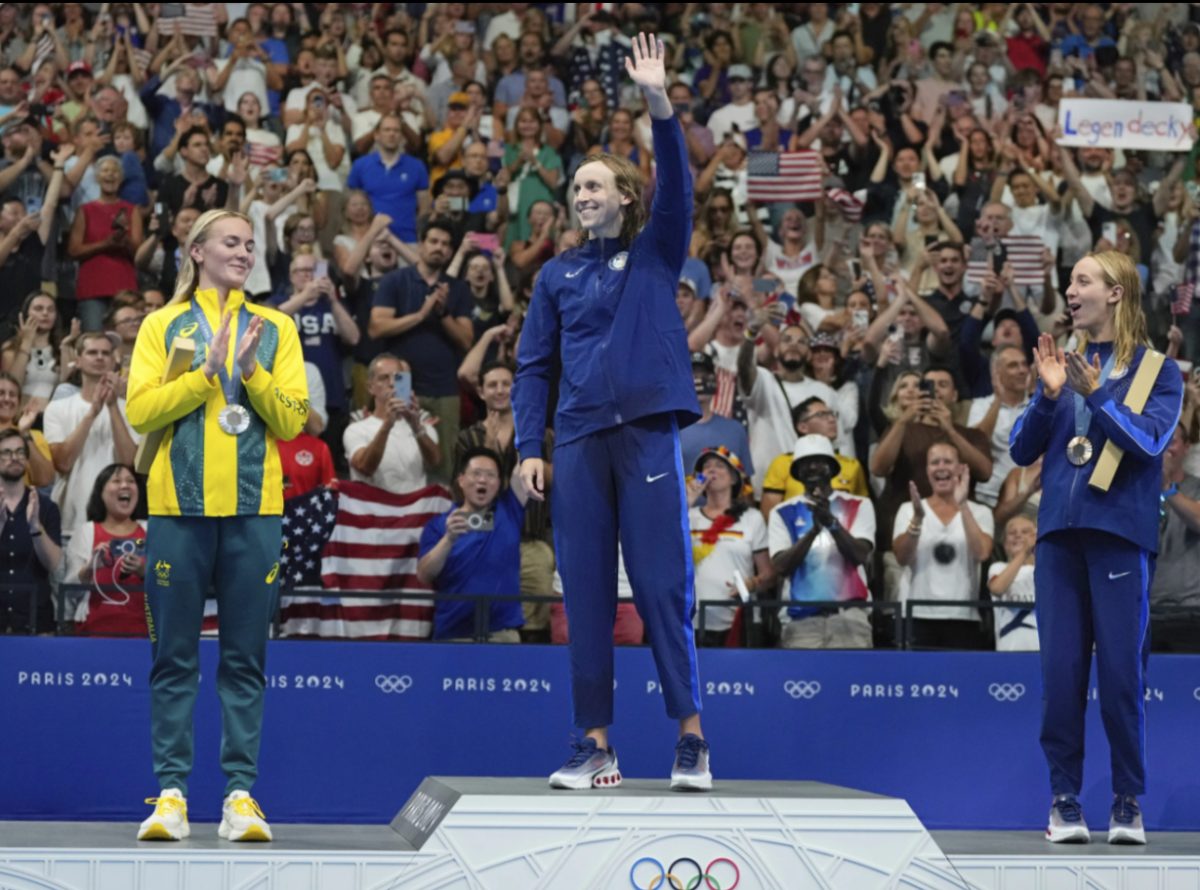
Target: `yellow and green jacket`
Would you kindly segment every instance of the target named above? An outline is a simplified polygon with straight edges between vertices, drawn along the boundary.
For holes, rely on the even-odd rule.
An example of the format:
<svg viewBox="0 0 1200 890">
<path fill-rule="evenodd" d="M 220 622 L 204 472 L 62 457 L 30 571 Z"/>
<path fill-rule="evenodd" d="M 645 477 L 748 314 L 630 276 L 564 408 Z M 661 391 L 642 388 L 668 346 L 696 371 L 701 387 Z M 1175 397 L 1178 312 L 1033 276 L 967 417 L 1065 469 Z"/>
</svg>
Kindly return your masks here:
<svg viewBox="0 0 1200 890">
<path fill-rule="evenodd" d="M 126 409 L 129 422 L 142 435 L 163 427 L 167 430 L 152 465 L 148 481 L 148 507 L 150 515 L 189 516 L 279 515 L 283 506 L 283 480 L 277 440 L 290 440 L 300 433 L 308 416 L 308 396 L 302 349 L 293 319 L 272 308 L 246 302 L 241 291 L 230 291 L 225 311 L 236 313 L 241 306 L 264 321 L 257 352 L 258 365 L 253 375 L 242 382 L 238 400 L 250 410 L 251 426 L 238 437 L 221 431 L 217 417 L 227 402 L 218 377 L 208 381 L 202 370 L 208 349 L 199 336 L 191 301 L 170 304 L 150 314 L 141 326 L 134 349 L 127 390 Z M 170 383 L 161 382 L 172 341 L 177 337 L 194 339 L 197 349 L 190 369 Z M 195 297 L 215 336 L 220 326 L 216 290 L 197 290 Z M 235 314 L 225 369 L 231 375 L 240 373 L 235 368 L 237 328 Z"/>
</svg>

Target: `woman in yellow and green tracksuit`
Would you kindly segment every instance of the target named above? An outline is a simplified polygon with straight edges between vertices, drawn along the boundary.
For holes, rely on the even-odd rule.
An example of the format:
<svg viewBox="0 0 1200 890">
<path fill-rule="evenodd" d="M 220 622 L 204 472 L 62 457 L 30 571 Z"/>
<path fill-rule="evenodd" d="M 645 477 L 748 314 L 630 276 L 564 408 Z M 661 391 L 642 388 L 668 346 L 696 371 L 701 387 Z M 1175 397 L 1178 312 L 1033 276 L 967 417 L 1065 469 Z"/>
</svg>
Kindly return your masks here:
<svg viewBox="0 0 1200 890">
<path fill-rule="evenodd" d="M 281 549 L 282 471 L 276 441 L 291 439 L 301 431 L 309 411 L 302 352 L 294 321 L 274 309 L 247 303 L 241 289 L 254 262 L 252 225 L 244 215 L 217 209 L 203 214 L 191 228 L 174 297 L 144 321 L 135 344 L 127 392 L 127 415 L 132 426 L 142 434 L 165 429 L 148 478 L 147 605 L 154 660 L 150 678 L 153 768 L 161 788 L 154 813 L 142 824 L 138 839 L 180 839 L 189 833 L 186 816 L 187 781 L 193 765 L 193 712 L 199 677 L 199 641 L 205 596 L 213 588 L 218 601 L 220 655 L 216 683 L 222 714 L 221 766 L 228 779 L 220 836 L 232 840 L 271 840 L 270 829 L 249 792 L 256 778 L 262 722 L 266 644 L 276 605 L 278 564 Z M 190 369 L 168 383 L 162 380 L 174 339 L 191 339 L 197 348 Z"/>
</svg>

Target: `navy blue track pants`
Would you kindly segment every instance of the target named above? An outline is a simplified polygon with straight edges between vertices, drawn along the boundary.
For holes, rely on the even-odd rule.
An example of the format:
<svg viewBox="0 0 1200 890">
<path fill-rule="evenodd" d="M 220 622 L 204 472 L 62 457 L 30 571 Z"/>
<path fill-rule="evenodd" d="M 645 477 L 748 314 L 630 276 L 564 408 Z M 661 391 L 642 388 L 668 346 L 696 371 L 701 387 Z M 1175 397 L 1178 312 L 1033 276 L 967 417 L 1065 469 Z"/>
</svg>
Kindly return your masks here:
<svg viewBox="0 0 1200 890">
<path fill-rule="evenodd" d="M 658 414 L 632 421 L 555 447 L 552 506 L 555 542 L 568 622 L 574 723 L 581 729 L 604 727 L 613 723 L 613 628 L 616 610 L 618 534 L 634 598 L 654 656 L 669 718 L 681 719 L 699 712 L 701 705 L 692 619 L 695 608 L 693 568 L 684 479 L 677 422 L 672 414 Z"/>
<path fill-rule="evenodd" d="M 1069 530 L 1050 533 L 1038 542 L 1035 572 L 1036 600 L 1043 686 L 1043 713 L 1041 742 L 1049 767 L 1053 794 L 1081 793 L 1084 753 L 1085 715 L 1092 650 L 1095 646 L 1101 715 L 1111 751 L 1112 788 L 1115 793 L 1137 795 L 1145 793 L 1145 678 L 1149 646 L 1148 623 L 1148 593 L 1154 570 L 1154 555 L 1121 537 L 1095 530 Z"/>
</svg>

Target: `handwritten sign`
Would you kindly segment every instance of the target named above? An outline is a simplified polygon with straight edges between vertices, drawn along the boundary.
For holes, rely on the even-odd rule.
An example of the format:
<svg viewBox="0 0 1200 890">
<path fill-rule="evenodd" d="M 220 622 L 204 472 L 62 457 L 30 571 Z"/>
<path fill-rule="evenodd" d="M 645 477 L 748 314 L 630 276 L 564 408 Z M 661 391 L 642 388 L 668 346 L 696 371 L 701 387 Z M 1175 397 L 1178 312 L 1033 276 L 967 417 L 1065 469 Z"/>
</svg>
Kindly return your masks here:
<svg viewBox="0 0 1200 890">
<path fill-rule="evenodd" d="M 1062 135 L 1057 141 L 1060 145 L 1082 147 L 1107 147 L 1164 151 L 1190 151 L 1195 137 L 1194 110 L 1188 103 L 1126 101 L 1122 100 L 1065 98 L 1059 102 L 1058 120 Z"/>
</svg>

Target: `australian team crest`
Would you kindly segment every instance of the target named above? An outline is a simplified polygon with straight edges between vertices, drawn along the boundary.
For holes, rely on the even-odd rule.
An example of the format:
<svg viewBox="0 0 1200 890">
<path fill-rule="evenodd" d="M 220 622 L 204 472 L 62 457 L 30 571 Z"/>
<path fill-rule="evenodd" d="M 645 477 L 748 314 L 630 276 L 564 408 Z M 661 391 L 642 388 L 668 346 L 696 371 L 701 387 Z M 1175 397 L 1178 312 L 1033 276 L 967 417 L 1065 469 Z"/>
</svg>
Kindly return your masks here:
<svg viewBox="0 0 1200 890">
<path fill-rule="evenodd" d="M 608 263 L 610 269 L 618 271 L 624 268 L 628 259 L 628 251 L 621 251 L 613 256 Z"/>
</svg>

